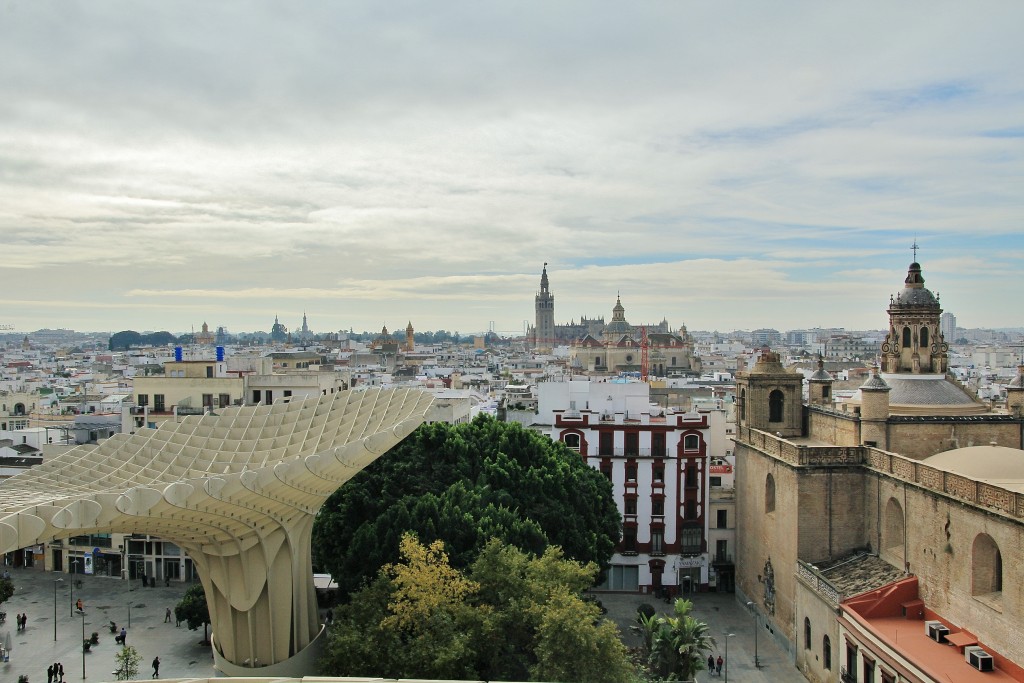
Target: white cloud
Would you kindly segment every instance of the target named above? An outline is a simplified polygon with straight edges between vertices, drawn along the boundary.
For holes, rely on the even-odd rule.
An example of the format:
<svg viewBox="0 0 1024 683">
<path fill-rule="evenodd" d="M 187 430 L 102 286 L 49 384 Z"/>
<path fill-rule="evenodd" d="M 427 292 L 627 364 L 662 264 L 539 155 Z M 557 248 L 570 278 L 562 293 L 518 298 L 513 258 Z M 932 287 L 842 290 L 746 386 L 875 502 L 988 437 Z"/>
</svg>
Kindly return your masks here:
<svg viewBox="0 0 1024 683">
<path fill-rule="evenodd" d="M 5 269 L 34 283 L 14 312 L 19 329 L 62 326 L 189 329 L 199 318 L 243 331 L 317 303 L 324 328 L 378 328 L 380 319 L 419 317 L 416 328 L 483 329 L 491 319 L 512 330 L 531 317 L 540 262 L 557 263 L 558 318 L 608 314 L 619 288 L 636 320 L 685 320 L 690 328 L 882 324 L 879 311 L 901 282 L 915 236 L 929 272 L 975 294 L 971 279 L 997 265 L 1005 286 L 1021 290 L 1023 137 L 1024 91 L 1016 34 L 1024 9 L 1003 3 L 833 5 L 510 3 L 234 5 L 117 3 L 61 5 L 14 1 L 0 24 L 0 92 L 0 161 L 0 230 L 5 238 Z M 993 301 L 960 299 L 943 283 L 944 301 L 971 311 L 965 325 L 1021 325 Z"/>
</svg>

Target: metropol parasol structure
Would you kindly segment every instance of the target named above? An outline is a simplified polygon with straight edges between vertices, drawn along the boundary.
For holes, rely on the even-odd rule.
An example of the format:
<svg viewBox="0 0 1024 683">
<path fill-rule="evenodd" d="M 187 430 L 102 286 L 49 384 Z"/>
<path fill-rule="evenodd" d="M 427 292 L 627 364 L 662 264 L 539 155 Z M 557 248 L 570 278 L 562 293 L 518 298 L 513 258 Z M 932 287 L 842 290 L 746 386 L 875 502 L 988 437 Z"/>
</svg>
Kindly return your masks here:
<svg viewBox="0 0 1024 683">
<path fill-rule="evenodd" d="M 311 564 L 311 535 L 314 517 L 328 496 L 423 423 L 433 396 L 418 389 L 369 389 L 265 405 L 219 409 L 214 413 L 169 420 L 155 429 L 143 428 L 130 435 L 119 434 L 97 445 L 78 446 L 0 484 L 0 553 L 51 540 L 92 533 L 150 534 L 180 545 L 194 561 L 206 594 L 211 619 L 215 667 L 226 676 L 292 676 L 313 673 L 323 627 L 319 622 Z"/>
</svg>

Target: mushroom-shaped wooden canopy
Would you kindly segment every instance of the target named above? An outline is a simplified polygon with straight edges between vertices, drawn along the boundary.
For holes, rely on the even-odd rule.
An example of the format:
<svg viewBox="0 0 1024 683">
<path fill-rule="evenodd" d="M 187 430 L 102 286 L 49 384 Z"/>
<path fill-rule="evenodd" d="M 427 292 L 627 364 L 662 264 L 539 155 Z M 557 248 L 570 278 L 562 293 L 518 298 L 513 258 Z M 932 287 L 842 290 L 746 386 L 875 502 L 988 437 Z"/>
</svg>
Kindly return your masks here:
<svg viewBox="0 0 1024 683">
<path fill-rule="evenodd" d="M 261 666 L 261 674 L 290 675 L 309 673 L 310 643 L 320 634 L 312 576 L 310 540 L 314 516 L 328 496 L 376 458 L 389 450 L 422 423 L 433 397 L 417 389 L 367 389 L 261 406 L 224 408 L 205 415 L 184 417 L 128 435 L 118 434 L 98 445 L 80 446 L 0 483 L 0 553 L 52 539 L 106 532 L 150 534 L 179 544 L 194 561 L 206 592 L 212 624 L 216 665 L 222 672 L 236 675 Z"/>
</svg>

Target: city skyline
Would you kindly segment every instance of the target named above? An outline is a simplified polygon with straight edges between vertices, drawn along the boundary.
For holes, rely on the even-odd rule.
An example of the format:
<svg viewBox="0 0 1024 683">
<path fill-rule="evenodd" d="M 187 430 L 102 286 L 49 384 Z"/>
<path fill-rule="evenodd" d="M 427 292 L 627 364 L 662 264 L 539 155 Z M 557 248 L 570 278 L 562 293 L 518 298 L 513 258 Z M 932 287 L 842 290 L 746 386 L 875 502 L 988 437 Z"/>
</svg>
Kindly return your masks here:
<svg viewBox="0 0 1024 683">
<path fill-rule="evenodd" d="M 1024 7 L 1003 2 L 841 6 L 726 4 L 503 3 L 238 5 L 105 3 L 53 5 L 15 0 L 4 5 L 0 47 L 0 211 L 9 295 L 0 323 L 22 332 L 62 327 L 85 331 L 227 329 L 268 331 L 275 315 L 295 330 L 304 311 L 314 332 L 405 328 L 520 333 L 531 322 L 542 263 L 547 262 L 557 322 L 610 315 L 618 293 L 630 322 L 714 329 L 885 328 L 889 295 L 900 290 L 915 239 L 926 283 L 963 327 L 1020 327 L 1024 321 L 1008 292 L 1024 291 L 1024 127 L 1024 51 L 1016 34 Z"/>
</svg>

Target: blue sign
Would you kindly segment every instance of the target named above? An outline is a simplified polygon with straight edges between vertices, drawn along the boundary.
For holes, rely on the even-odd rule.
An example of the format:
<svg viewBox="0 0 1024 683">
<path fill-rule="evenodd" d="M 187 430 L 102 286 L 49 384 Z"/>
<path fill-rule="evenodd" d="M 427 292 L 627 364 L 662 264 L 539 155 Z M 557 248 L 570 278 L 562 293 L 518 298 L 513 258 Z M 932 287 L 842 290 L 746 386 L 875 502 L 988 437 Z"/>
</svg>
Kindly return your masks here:
<svg viewBox="0 0 1024 683">
<path fill-rule="evenodd" d="M 92 553 L 94 557 L 100 555 L 101 553 L 101 548 L 97 547 L 93 549 Z"/>
</svg>

